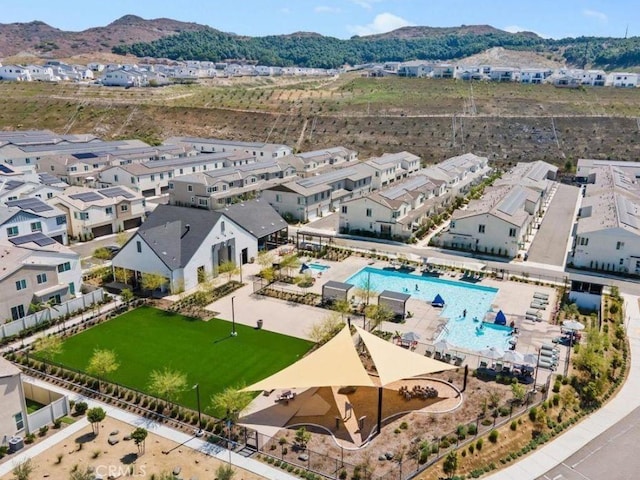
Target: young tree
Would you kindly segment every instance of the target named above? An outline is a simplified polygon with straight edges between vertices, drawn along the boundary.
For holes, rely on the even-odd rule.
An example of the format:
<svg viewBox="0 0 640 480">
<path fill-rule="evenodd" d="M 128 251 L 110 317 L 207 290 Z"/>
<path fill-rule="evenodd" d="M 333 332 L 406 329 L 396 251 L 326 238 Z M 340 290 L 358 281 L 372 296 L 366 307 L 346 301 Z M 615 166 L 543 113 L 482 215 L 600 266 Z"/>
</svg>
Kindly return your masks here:
<svg viewBox="0 0 640 480">
<path fill-rule="evenodd" d="M 217 269 L 218 274 L 227 276 L 227 283 L 231 281 L 233 276 L 239 272 L 238 266 L 232 261 L 226 261 L 219 265 Z"/>
<path fill-rule="evenodd" d="M 287 276 L 291 278 L 291 271 L 300 267 L 300 262 L 297 254 L 293 253 L 283 257 L 280 261 L 280 268 L 285 270 Z"/>
<path fill-rule="evenodd" d="M 148 431 L 144 428 L 138 427 L 131 433 L 131 437 L 138 448 L 138 454 L 144 454 L 145 450 L 145 441 L 148 435 Z"/>
<path fill-rule="evenodd" d="M 113 257 L 111 253 L 107 248 L 103 247 L 98 247 L 100 248 L 96 248 L 93 252 L 93 257 L 100 260 L 109 260 Z"/>
<path fill-rule="evenodd" d="M 127 242 L 129 238 L 129 235 L 125 232 L 119 232 L 116 236 L 115 240 L 117 245 L 121 247 L 123 247 Z"/>
<path fill-rule="evenodd" d="M 454 475 L 458 467 L 458 457 L 456 451 L 451 451 L 446 457 L 443 464 L 443 470 L 446 475 L 450 478 Z"/>
<path fill-rule="evenodd" d="M 114 267 L 114 277 L 116 281 L 124 284 L 128 286 L 133 277 L 133 271 L 128 269 L 119 267 Z"/>
<path fill-rule="evenodd" d="M 316 343 L 321 345 L 327 342 L 337 334 L 342 328 L 344 324 L 340 317 L 340 314 L 336 312 L 332 312 L 327 315 L 318 323 L 313 324 L 308 333 L 310 339 Z"/>
<path fill-rule="evenodd" d="M 240 387 L 228 387 L 224 390 L 216 394 L 211 397 L 211 406 L 219 415 L 222 414 L 230 421 L 235 422 L 237 419 L 241 411 L 249 405 L 253 398 L 250 392 L 242 391 L 242 386 Z"/>
<path fill-rule="evenodd" d="M 34 468 L 30 458 L 26 458 L 15 465 L 13 469 L 13 475 L 15 480 L 28 480 L 33 472 Z"/>
<path fill-rule="evenodd" d="M 116 355 L 114 351 L 106 349 L 95 349 L 87 367 L 87 373 L 96 376 L 98 379 L 98 391 L 101 391 L 100 379 L 104 379 L 108 375 L 118 369 L 120 365 L 117 361 Z"/>
<path fill-rule="evenodd" d="M 126 288 L 120 292 L 121 299 L 127 306 L 132 301 L 134 296 L 132 291 L 130 289 Z"/>
<path fill-rule="evenodd" d="M 371 281 L 368 275 L 360 284 L 355 291 L 355 295 L 361 299 L 365 304 L 365 305 L 369 305 L 370 299 L 375 294 L 375 290 Z"/>
<path fill-rule="evenodd" d="M 266 250 L 265 250 L 258 252 L 257 262 L 262 268 L 260 269 L 272 268 L 274 261 L 274 255 L 270 252 Z"/>
<path fill-rule="evenodd" d="M 167 278 L 163 275 L 159 273 L 143 273 L 141 281 L 142 287 L 144 289 L 152 292 L 164 286 L 167 282 Z"/>
<path fill-rule="evenodd" d="M 332 309 L 340 314 L 343 321 L 344 321 L 344 316 L 351 313 L 352 311 L 351 305 L 349 301 L 345 299 L 340 299 L 335 301 L 334 301 L 332 305 Z"/>
<path fill-rule="evenodd" d="M 305 290 L 313 286 L 314 282 L 314 278 L 309 274 L 305 273 L 300 275 L 295 278 L 295 282 L 297 286 L 303 290 Z"/>
<path fill-rule="evenodd" d="M 382 323 L 386 321 L 390 321 L 394 318 L 394 314 L 389 307 L 385 305 L 375 304 L 369 304 L 365 309 L 365 316 L 371 319 L 373 324 L 371 329 L 372 331 L 379 327 Z"/>
<path fill-rule="evenodd" d="M 301 427 L 296 430 L 295 438 L 294 439 L 295 443 L 300 449 L 305 450 L 307 445 L 311 438 L 311 433 L 307 431 L 305 427 Z"/>
<path fill-rule="evenodd" d="M 151 372 L 150 377 L 149 391 L 153 394 L 167 401 L 167 405 L 173 402 L 179 393 L 186 389 L 187 385 L 187 375 L 179 371 L 175 371 L 168 368 L 163 369 L 165 370 L 155 370 Z"/>
<path fill-rule="evenodd" d="M 215 477 L 219 480 L 232 480 L 235 474 L 235 469 L 229 465 L 222 464 L 216 469 L 216 473 Z"/>
<path fill-rule="evenodd" d="M 99 433 L 99 425 L 106 417 L 106 412 L 100 407 L 96 407 L 88 410 L 86 414 L 87 416 L 87 420 L 91 423 L 93 432 L 96 437 Z"/>
<path fill-rule="evenodd" d="M 524 399 L 526 394 L 526 391 L 525 386 L 519 383 L 513 383 L 511 386 L 512 391 L 513 399 L 517 404 L 521 404 Z"/>
</svg>

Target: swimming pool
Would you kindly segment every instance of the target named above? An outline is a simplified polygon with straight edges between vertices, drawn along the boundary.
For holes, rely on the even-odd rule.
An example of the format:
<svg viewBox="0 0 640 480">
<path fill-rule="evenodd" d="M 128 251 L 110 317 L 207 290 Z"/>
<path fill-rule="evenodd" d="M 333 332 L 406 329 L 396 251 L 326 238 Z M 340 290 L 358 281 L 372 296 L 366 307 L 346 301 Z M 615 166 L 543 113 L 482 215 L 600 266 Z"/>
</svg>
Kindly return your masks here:
<svg viewBox="0 0 640 480">
<path fill-rule="evenodd" d="M 383 270 L 371 267 L 366 267 L 350 277 L 345 281 L 360 289 L 369 282 L 372 290 L 379 292 L 386 290 L 410 294 L 414 298 L 431 303 L 437 294 L 442 295 L 446 306 L 442 309 L 441 316 L 448 319 L 446 326 L 434 341 L 445 339 L 450 343 L 464 349 L 477 350 L 492 346 L 504 349 L 508 348 L 511 328 L 486 323 L 482 333 L 476 334 L 476 328 L 480 323 L 474 322 L 474 318 L 481 321 L 490 310 L 498 289 L 491 287 L 469 284 L 463 282 Z"/>
<path fill-rule="evenodd" d="M 306 265 L 312 270 L 319 272 L 323 272 L 329 269 L 330 268 L 329 266 L 316 263 L 310 263 Z"/>
</svg>

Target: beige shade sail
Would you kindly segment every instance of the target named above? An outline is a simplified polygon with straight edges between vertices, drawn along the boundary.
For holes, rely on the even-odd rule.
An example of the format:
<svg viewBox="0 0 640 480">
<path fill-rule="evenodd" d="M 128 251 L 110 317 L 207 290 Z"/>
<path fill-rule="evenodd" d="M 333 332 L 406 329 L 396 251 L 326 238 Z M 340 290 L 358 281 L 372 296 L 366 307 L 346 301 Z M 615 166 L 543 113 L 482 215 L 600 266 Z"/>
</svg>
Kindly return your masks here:
<svg viewBox="0 0 640 480">
<path fill-rule="evenodd" d="M 303 389 L 316 387 L 335 386 L 374 386 L 374 383 L 366 371 L 359 357 L 353 342 L 349 328 L 345 327 L 331 340 L 310 354 L 288 367 L 258 382 L 243 389 L 243 391 L 250 391 L 295 388 Z"/>
<path fill-rule="evenodd" d="M 399 380 L 446 370 L 456 369 L 456 366 L 427 357 L 408 350 L 387 341 L 356 326 L 356 329 L 363 341 L 370 355 L 379 375 L 381 385 L 384 386 Z"/>
</svg>

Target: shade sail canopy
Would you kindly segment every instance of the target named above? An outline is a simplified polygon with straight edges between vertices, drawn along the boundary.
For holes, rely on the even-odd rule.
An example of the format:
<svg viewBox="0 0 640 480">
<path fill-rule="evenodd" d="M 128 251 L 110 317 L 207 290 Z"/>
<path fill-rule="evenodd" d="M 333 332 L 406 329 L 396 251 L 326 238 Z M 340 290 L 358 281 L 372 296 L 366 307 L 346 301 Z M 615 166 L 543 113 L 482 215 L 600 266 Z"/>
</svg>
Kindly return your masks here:
<svg viewBox="0 0 640 480">
<path fill-rule="evenodd" d="M 356 330 L 361 337 L 369 353 L 378 372 L 381 385 L 387 385 L 401 379 L 447 370 L 456 369 L 456 366 L 436 360 L 413 352 L 391 343 L 356 326 Z"/>
<path fill-rule="evenodd" d="M 315 351 L 288 367 L 258 382 L 243 389 L 245 391 L 268 390 L 286 388 L 298 388 L 303 389 L 316 387 L 335 386 L 375 386 L 374 382 L 366 371 L 359 357 L 353 342 L 349 329 L 345 327 L 339 334 Z"/>
<path fill-rule="evenodd" d="M 443 306 L 445 303 L 443 297 L 439 294 L 437 294 L 432 302 L 432 306 L 433 305 Z"/>
<path fill-rule="evenodd" d="M 501 309 L 497 314 L 495 319 L 494 322 L 495 324 L 500 325 L 506 325 L 507 319 L 505 315 Z"/>
</svg>

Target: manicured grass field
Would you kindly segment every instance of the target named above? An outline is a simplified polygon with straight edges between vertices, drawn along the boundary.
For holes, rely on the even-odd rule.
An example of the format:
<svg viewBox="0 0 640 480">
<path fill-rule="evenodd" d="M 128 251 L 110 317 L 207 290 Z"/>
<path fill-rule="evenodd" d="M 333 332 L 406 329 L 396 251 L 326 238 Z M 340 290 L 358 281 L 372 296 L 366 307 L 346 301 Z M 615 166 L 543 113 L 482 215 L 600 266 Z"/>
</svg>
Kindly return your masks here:
<svg viewBox="0 0 640 480">
<path fill-rule="evenodd" d="M 236 324 L 237 337 L 230 337 L 232 326 L 230 322 L 214 319 L 207 322 L 148 307 L 141 307 L 72 337 L 64 342 L 62 353 L 53 360 L 79 370 L 85 369 L 95 348 L 115 350 L 120 366 L 108 379 L 142 391 L 147 391 L 150 373 L 167 367 L 186 373 L 189 386 L 199 383 L 202 408 L 206 412 L 211 396 L 229 386 L 248 385 L 268 376 L 295 362 L 309 350 L 313 343 L 300 339 Z M 196 392 L 189 388 L 178 397 L 178 403 L 195 409 L 197 405 Z"/>
</svg>

